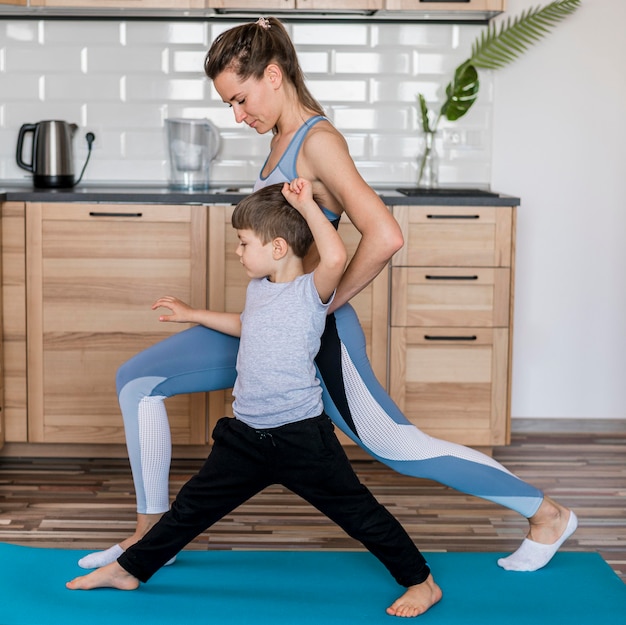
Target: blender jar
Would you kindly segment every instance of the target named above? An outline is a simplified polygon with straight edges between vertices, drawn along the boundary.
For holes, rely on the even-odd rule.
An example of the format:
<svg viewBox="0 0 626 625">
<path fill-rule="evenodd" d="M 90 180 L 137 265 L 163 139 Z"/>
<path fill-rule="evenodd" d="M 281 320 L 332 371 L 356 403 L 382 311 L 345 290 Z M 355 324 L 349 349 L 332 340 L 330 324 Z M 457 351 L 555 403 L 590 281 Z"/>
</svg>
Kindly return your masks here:
<svg viewBox="0 0 626 625">
<path fill-rule="evenodd" d="M 207 119 L 167 118 L 165 122 L 169 163 L 169 186 L 176 189 L 192 190 L 205 189 L 209 187 L 210 175 L 210 164 L 217 154 L 220 146 L 220 136 L 217 127 Z"/>
</svg>

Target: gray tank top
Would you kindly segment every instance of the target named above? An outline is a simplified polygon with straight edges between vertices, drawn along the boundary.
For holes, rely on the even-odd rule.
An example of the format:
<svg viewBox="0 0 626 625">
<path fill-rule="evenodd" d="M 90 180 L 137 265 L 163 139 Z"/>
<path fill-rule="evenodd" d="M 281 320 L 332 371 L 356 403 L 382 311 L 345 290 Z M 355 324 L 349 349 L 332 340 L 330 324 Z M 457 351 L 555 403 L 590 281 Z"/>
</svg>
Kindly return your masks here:
<svg viewBox="0 0 626 625">
<path fill-rule="evenodd" d="M 267 278 L 251 280 L 247 289 L 245 306 L 242 315 L 242 331 L 237 360 L 237 377 L 233 391 L 233 411 L 236 417 L 255 429 L 271 428 L 317 416 L 323 412 L 320 383 L 316 376 L 314 360 L 320 346 L 320 338 L 325 326 L 327 311 L 330 301 L 322 304 L 310 272 L 287 283 L 272 283 Z"/>
</svg>

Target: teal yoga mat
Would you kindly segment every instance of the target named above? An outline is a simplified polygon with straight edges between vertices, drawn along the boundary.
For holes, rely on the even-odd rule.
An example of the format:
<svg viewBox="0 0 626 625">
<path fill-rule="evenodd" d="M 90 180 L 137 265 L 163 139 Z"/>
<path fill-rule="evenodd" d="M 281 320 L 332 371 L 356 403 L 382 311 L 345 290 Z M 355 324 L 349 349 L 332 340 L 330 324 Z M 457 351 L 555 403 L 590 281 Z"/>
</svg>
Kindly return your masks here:
<svg viewBox="0 0 626 625">
<path fill-rule="evenodd" d="M 174 565 L 161 569 L 149 582 L 133 592 L 104 589 L 89 591 L 68 591 L 63 584 L 83 571 L 75 564 L 85 551 L 39 548 L 0 544 L 0 625 L 121 625 L 141 623 L 156 625 L 226 624 L 231 625 L 371 625 L 398 622 L 383 611 L 402 591 L 374 557 L 365 552 L 183 551 Z M 416 621 L 421 625 L 624 625 L 626 621 L 626 587 L 599 555 L 592 553 L 559 552 L 547 568 L 533 573 L 509 573 L 496 566 L 496 553 L 426 553 L 433 572 L 444 593 L 443 600 Z"/>
</svg>

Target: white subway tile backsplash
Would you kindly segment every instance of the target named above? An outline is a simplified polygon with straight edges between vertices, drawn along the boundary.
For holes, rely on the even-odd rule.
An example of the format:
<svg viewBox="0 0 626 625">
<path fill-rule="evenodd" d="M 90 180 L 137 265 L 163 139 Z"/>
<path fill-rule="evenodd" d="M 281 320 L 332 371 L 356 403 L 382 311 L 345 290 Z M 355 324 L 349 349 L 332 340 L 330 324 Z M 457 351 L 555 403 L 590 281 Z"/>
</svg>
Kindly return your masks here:
<svg viewBox="0 0 626 625">
<path fill-rule="evenodd" d="M 94 46 L 101 45 L 120 44 L 124 24 L 116 21 L 75 21 L 52 20 L 35 22 L 39 25 L 39 30 L 42 44 L 53 47 L 66 45 L 70 42 L 75 42 L 77 46 L 82 42 Z"/>
<path fill-rule="evenodd" d="M 21 181 L 30 177 L 15 164 L 15 145 L 20 124 L 61 118 L 80 125 L 74 141 L 77 172 L 87 156 L 85 132 L 95 132 L 94 150 L 83 180 L 90 182 L 166 182 L 168 171 L 163 123 L 166 117 L 209 118 L 222 130 L 223 146 L 211 169 L 214 182 L 239 184 L 253 181 L 267 154 L 270 135 L 260 136 L 243 124 L 236 124 L 232 110 L 223 103 L 202 69 L 210 41 L 237 22 L 86 20 L 0 20 L 0 180 Z M 420 139 L 417 94 L 422 92 L 433 109 L 439 108 L 454 70 L 469 54 L 472 42 L 484 27 L 473 25 L 428 24 L 296 23 L 285 24 L 295 43 L 309 88 L 344 135 L 357 167 L 371 184 L 410 184 L 415 180 Z M 489 183 L 491 152 L 492 81 L 490 73 L 481 72 L 480 99 L 466 117 L 453 123 L 442 120 L 438 143 L 442 154 L 441 182 L 483 184 Z"/>
<path fill-rule="evenodd" d="M 25 44 L 34 44 L 38 42 L 39 38 L 39 22 L 31 21 L 16 21 L 8 20 L 6 21 L 0 21 L 0 36 L 2 40 L 16 44 L 22 43 Z"/>
<path fill-rule="evenodd" d="M 10 73 L 27 73 L 34 74 L 39 73 L 58 72 L 60 68 L 65 72 L 75 74 L 81 71 L 81 57 L 80 50 L 75 47 L 58 46 L 55 50 L 54 55 L 51 55 L 45 46 L 39 46 L 29 47 L 22 46 L 18 47 L 6 47 L 4 54 L 5 59 L 3 71 Z"/>
<path fill-rule="evenodd" d="M 195 78 L 185 79 L 175 78 L 164 81 L 145 76 L 133 76 L 131 80 L 127 80 L 127 95 L 128 101 L 142 101 L 165 102 L 173 100 L 182 101 L 204 101 L 207 88 L 207 80 L 202 78 Z"/>
<path fill-rule="evenodd" d="M 333 121 L 340 128 L 349 130 L 352 129 L 364 130 L 369 129 L 377 132 L 405 130 L 409 127 L 409 110 L 405 108 L 391 108 L 377 107 L 361 108 L 351 107 L 342 108 L 334 107 Z"/>
<path fill-rule="evenodd" d="M 106 46 L 87 46 L 86 50 L 86 72 L 97 74 L 114 74 L 119 75 L 121 70 L 126 73 L 148 74 L 161 74 L 166 73 L 163 58 L 166 54 L 162 46 L 157 45 L 131 48 L 119 46 L 114 47 Z"/>
<path fill-rule="evenodd" d="M 68 73 L 60 74 L 51 72 L 46 74 L 44 78 L 44 98 L 46 102 L 63 101 L 69 102 L 88 101 L 92 99 L 94 93 L 98 93 L 98 99 L 113 102 L 120 100 L 120 78 L 115 75 L 102 75 L 77 73 L 73 74 Z"/>
<path fill-rule="evenodd" d="M 309 88 L 318 100 L 326 102 L 367 102 L 368 83 L 368 79 L 363 79 L 321 80 L 311 77 L 308 83 Z"/>
<path fill-rule="evenodd" d="M 389 51 L 383 52 L 365 52 L 361 51 L 345 52 L 339 51 L 335 54 L 334 61 L 334 72 L 337 74 L 364 74 L 371 75 L 382 74 L 384 75 L 407 74 L 410 70 L 411 61 L 409 53 L 393 53 Z"/>
<path fill-rule="evenodd" d="M 20 102 L 38 100 L 40 95 L 40 76 L 37 74 L 17 75 L 6 73 L 0 76 L 0 91 L 3 102 Z"/>
<path fill-rule="evenodd" d="M 322 51 L 318 52 L 301 52 L 299 55 L 299 59 L 302 70 L 305 74 L 316 73 L 328 73 L 330 70 L 330 52 Z"/>
<path fill-rule="evenodd" d="M 349 46 L 367 46 L 369 42 L 369 37 L 370 27 L 366 24 L 349 24 L 345 23 L 337 24 L 298 23 L 291 26 L 291 36 L 296 46 L 318 46 L 326 48 L 330 46 L 336 47 Z"/>
<path fill-rule="evenodd" d="M 206 23 L 182 20 L 169 22 L 151 22 L 147 24 L 140 21 L 133 21 L 125 23 L 125 44 L 131 46 L 139 46 L 158 43 L 163 45 L 170 44 L 179 44 L 187 46 L 198 45 L 206 47 L 210 44 L 208 40 Z"/>
<path fill-rule="evenodd" d="M 195 74 L 204 79 L 205 78 L 203 70 L 204 60 L 206 56 L 206 50 L 191 51 L 174 49 L 170 51 L 171 59 L 171 68 L 173 72 L 187 72 Z"/>
<path fill-rule="evenodd" d="M 156 129 L 161 129 L 164 117 L 162 104 L 154 104 L 137 103 L 129 104 L 119 103 L 115 104 L 100 102 L 89 103 L 87 110 L 87 126 L 98 125 L 120 129 L 134 128 L 138 127 Z"/>
</svg>

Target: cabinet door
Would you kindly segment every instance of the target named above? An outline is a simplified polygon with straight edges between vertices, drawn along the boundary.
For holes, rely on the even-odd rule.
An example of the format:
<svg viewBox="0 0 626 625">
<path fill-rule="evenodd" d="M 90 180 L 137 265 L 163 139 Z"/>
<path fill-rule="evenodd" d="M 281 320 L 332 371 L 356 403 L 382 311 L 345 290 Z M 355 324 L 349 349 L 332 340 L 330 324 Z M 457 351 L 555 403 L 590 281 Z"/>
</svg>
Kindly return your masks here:
<svg viewBox="0 0 626 625">
<path fill-rule="evenodd" d="M 254 9 L 264 10 L 271 9 L 294 9 L 296 0 L 206 0 L 208 7 L 216 9 L 228 9 L 232 10 L 241 9 L 247 10 Z"/>
<path fill-rule="evenodd" d="M 200 308 L 206 306 L 206 207 L 193 206 L 48 204 L 32 203 L 26 207 L 27 250 L 28 438 L 30 442 L 90 443 L 120 443 L 125 440 L 115 387 L 115 374 L 119 365 L 141 350 L 184 328 L 177 324 L 159 323 L 157 314 L 149 308 L 158 296 L 169 293 Z M 201 444 L 206 441 L 205 395 L 195 394 L 167 400 L 173 443 Z"/>
<path fill-rule="evenodd" d="M 26 353 L 26 295 L 24 202 L 7 202 L 2 205 L 2 327 L 4 404 L 2 412 L 4 416 L 5 441 L 27 443 Z"/>
<path fill-rule="evenodd" d="M 216 310 L 225 310 L 229 312 L 237 312 L 243 309 L 248 279 L 235 252 L 238 241 L 230 220 L 234 207 L 228 206 L 211 207 L 210 220 L 210 241 L 209 245 L 211 276 L 209 299 L 209 307 Z M 372 283 L 350 301 L 358 316 L 366 338 L 367 352 L 374 372 L 383 386 L 386 386 L 388 309 L 388 271 L 383 271 Z M 360 240 L 360 234 L 344 214 L 340 220 L 339 232 L 351 259 Z M 230 403 L 233 397 L 227 392 L 224 404 L 211 411 L 211 421 L 225 414 L 232 414 Z M 222 285 L 218 281 L 218 275 L 222 276 Z"/>
<path fill-rule="evenodd" d="M 410 421 L 430 435 L 466 445 L 483 446 L 501 445 L 507 443 L 508 381 L 508 344 L 509 332 L 507 328 L 486 329 L 482 328 L 423 328 L 395 327 L 391 329 L 390 354 L 390 391 L 393 398 Z"/>
<path fill-rule="evenodd" d="M 83 8 L 110 8 L 133 9 L 197 9 L 206 8 L 205 0 L 30 0 L 29 6 L 34 7 L 69 7 L 78 9 Z"/>
<path fill-rule="evenodd" d="M 505 5 L 505 0 L 467 0 L 463 1 L 447 0 L 385 0 L 385 8 L 389 10 L 421 11 L 426 12 L 457 11 L 504 11 Z"/>
<path fill-rule="evenodd" d="M 384 0 L 296 0 L 296 8 L 304 10 L 326 10 L 324 9 L 339 11 L 339 10 L 368 11 L 381 10 L 384 6 Z"/>
<path fill-rule="evenodd" d="M 4 445 L 5 437 L 4 414 L 4 374 L 3 367 L 2 344 L 3 343 L 1 331 L 3 323 L 2 322 L 3 315 L 2 296 L 1 289 L 0 292 L 0 450 Z M 1 253 L 2 251 L 1 242 L 1 229 L 2 223 L 0 219 L 0 277 L 2 273 Z M 2 204 L 0 204 L 0 212 L 1 214 Z"/>
</svg>

